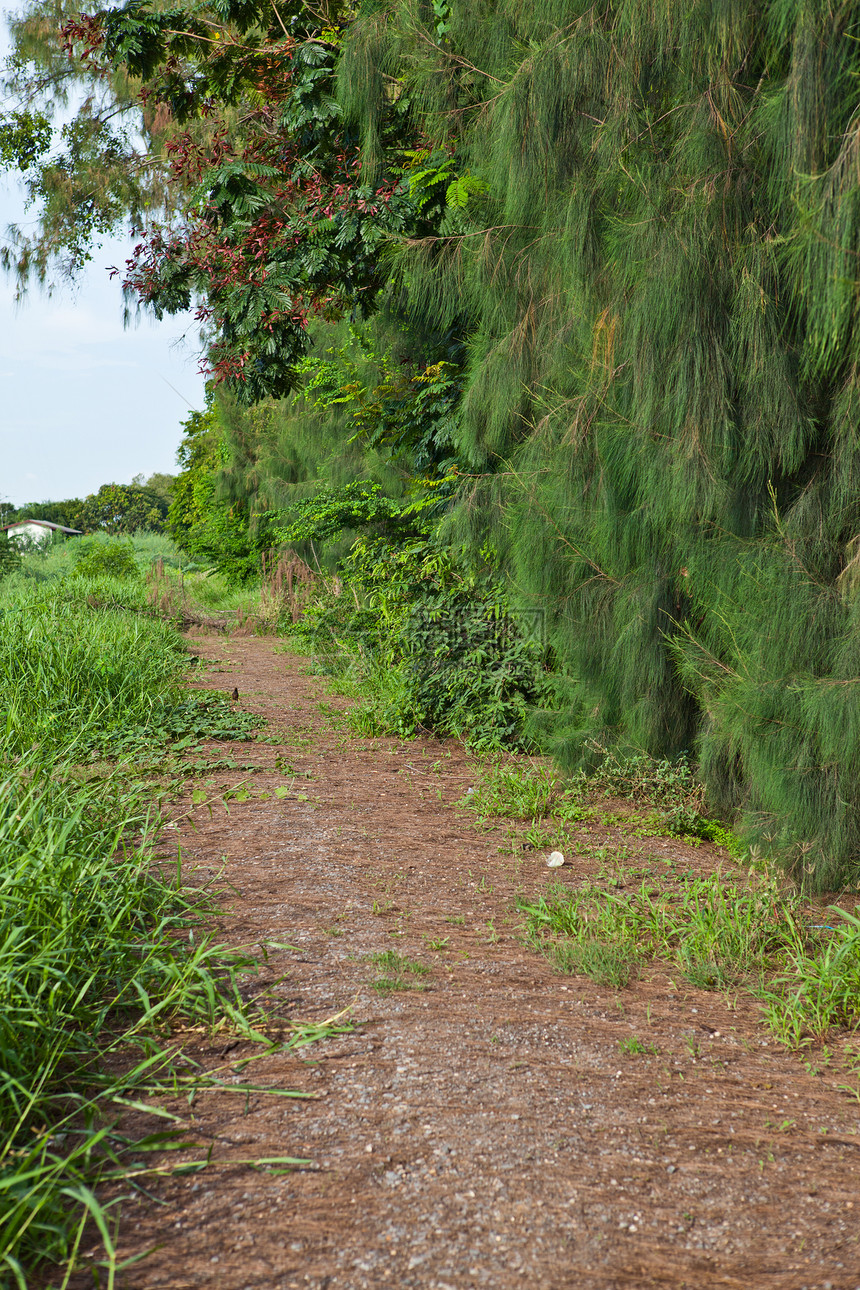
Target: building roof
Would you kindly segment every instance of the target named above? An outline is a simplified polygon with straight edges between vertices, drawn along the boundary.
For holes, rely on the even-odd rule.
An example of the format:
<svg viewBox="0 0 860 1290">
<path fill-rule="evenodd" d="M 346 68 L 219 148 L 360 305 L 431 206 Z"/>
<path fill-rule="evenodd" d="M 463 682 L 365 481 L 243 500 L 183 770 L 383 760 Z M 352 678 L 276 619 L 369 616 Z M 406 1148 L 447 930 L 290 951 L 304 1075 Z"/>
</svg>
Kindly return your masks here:
<svg viewBox="0 0 860 1290">
<path fill-rule="evenodd" d="M 44 520 L 23 518 L 8 524 L 0 526 L 0 531 L 9 531 L 27 525 L 33 525 L 53 531 L 58 531 L 68 535 L 83 535 L 83 531 L 68 527 Z"/>
</svg>

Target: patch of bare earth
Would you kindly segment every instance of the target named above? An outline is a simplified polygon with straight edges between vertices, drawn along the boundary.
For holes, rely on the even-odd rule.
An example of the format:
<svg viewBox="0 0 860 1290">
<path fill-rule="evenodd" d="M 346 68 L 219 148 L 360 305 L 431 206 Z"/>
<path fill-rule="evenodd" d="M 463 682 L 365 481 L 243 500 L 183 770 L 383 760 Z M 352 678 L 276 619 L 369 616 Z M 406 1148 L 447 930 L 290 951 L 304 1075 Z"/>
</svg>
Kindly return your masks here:
<svg viewBox="0 0 860 1290">
<path fill-rule="evenodd" d="M 219 932 L 229 943 L 287 942 L 298 949 L 273 953 L 254 990 L 266 987 L 294 1020 L 320 1021 L 351 1005 L 355 1030 L 294 1053 L 272 1053 L 241 1073 L 260 1084 L 312 1092 L 315 1100 L 208 1094 L 167 1104 L 212 1153 L 213 1169 L 164 1180 L 123 1211 L 121 1255 L 154 1251 L 121 1274 L 129 1288 L 213 1286 L 220 1290 L 388 1287 L 721 1287 L 852 1290 L 860 1285 L 860 1139 L 857 1109 L 826 1070 L 817 1077 L 766 1037 L 752 1002 L 700 991 L 658 972 L 617 992 L 585 978 L 561 976 L 523 944 L 515 898 L 599 871 L 589 852 L 608 840 L 598 827 L 579 834 L 589 849 L 573 864 L 551 875 L 541 854 L 513 851 L 502 830 L 483 833 L 454 806 L 475 773 L 457 744 L 351 737 L 335 717 L 347 706 L 269 639 L 201 637 L 191 647 L 214 667 L 198 683 L 240 693 L 240 704 L 265 715 L 279 744 L 236 745 L 235 759 L 259 763 L 246 801 L 193 809 L 178 825 L 188 883 L 219 873 L 232 885 Z M 431 970 L 409 979 L 422 988 L 381 994 L 373 985 L 385 971 L 366 957 L 393 949 Z M 665 838 L 636 842 L 643 855 L 672 856 L 701 871 L 715 864 L 716 852 Z M 208 1041 L 190 1050 L 207 1069 L 233 1062 L 252 1049 Z M 305 1157 L 312 1163 L 288 1173 L 261 1172 L 229 1161 L 284 1155 Z M 218 790 L 237 781 L 219 771 Z M 623 1049 L 634 1037 L 645 1053 Z"/>
</svg>

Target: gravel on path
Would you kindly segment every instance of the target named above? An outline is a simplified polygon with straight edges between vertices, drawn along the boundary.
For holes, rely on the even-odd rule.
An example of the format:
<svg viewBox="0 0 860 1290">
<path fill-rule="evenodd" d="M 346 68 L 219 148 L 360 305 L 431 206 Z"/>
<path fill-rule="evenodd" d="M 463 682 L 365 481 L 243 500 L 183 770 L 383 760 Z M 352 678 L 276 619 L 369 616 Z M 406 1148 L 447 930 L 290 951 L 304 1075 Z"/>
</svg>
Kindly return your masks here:
<svg viewBox="0 0 860 1290">
<path fill-rule="evenodd" d="M 300 1050 L 271 1053 L 228 1077 L 313 1094 L 311 1099 L 205 1093 L 165 1104 L 212 1153 L 213 1168 L 165 1180 L 123 1208 L 121 1254 L 129 1263 L 118 1282 L 132 1290 L 157 1287 L 232 1290 L 519 1287 L 590 1290 L 733 1287 L 749 1290 L 857 1290 L 860 1286 L 860 1143 L 857 1104 L 769 1040 L 752 1003 L 698 990 L 657 970 L 620 991 L 556 972 L 524 944 L 515 899 L 578 876 L 575 865 L 550 874 L 542 854 L 513 849 L 500 829 L 484 832 L 455 804 L 474 780 L 475 764 L 456 742 L 359 738 L 343 726 L 347 700 L 331 697 L 303 660 L 283 653 L 272 638 L 201 636 L 191 644 L 206 666 L 195 683 L 240 693 L 240 706 L 267 716 L 269 743 L 236 745 L 236 759 L 258 763 L 245 800 L 194 808 L 189 795 L 176 814 L 186 882 L 228 884 L 218 936 L 233 944 L 282 943 L 248 991 L 262 990 L 294 1021 L 322 1021 L 347 1009 L 355 1028 Z M 187 1051 L 207 1069 L 237 1061 L 254 1050 L 229 1039 L 187 1035 Z M 714 850 L 649 838 L 642 845 L 705 869 L 715 864 Z M 400 974 L 401 989 L 379 988 L 389 950 L 429 971 Z M 230 1162 L 284 1155 L 307 1158 L 307 1166 L 279 1173 Z M 216 793 L 236 780 L 219 771 Z M 598 871 L 586 853 L 575 864 Z"/>
</svg>

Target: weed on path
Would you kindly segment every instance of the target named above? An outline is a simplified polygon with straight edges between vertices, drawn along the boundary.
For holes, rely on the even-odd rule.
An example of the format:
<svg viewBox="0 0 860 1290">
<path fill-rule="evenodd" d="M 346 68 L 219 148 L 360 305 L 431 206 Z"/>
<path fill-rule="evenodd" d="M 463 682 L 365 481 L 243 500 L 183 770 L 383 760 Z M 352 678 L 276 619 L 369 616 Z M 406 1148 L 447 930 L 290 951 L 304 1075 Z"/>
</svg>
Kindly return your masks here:
<svg viewBox="0 0 860 1290">
<path fill-rule="evenodd" d="M 777 895 L 765 885 L 716 886 L 712 876 L 728 855 L 706 840 L 677 837 L 667 816 L 678 804 L 676 783 L 656 813 L 644 803 L 572 795 L 543 771 L 491 783 L 459 746 L 426 739 L 403 742 L 352 735 L 341 717 L 347 706 L 265 638 L 223 640 L 201 637 L 193 646 L 227 695 L 237 685 L 242 706 L 268 719 L 265 739 L 255 744 L 248 796 L 227 800 L 228 775 L 212 770 L 209 798 L 195 802 L 193 777 L 175 812 L 187 884 L 226 883 L 232 893 L 216 934 L 233 945 L 295 945 L 297 952 L 270 950 L 264 971 L 243 988 L 246 996 L 309 1024 L 348 1016 L 355 1028 L 305 1050 L 263 1053 L 253 1066 L 255 1090 L 238 1099 L 205 1092 L 162 1098 L 161 1107 L 222 1156 L 218 1172 L 158 1181 L 125 1206 L 120 1254 L 131 1261 L 123 1274 L 127 1287 L 302 1290 L 306 1287 L 584 1287 L 723 1287 L 851 1290 L 860 1285 L 860 1122 L 849 1059 L 852 1041 L 843 1010 L 793 1052 L 769 1028 L 753 984 L 789 996 L 774 978 L 789 964 L 771 912 Z M 234 1037 L 218 1044 L 190 1035 L 189 1059 L 238 1079 L 252 1047 Z M 288 1174 L 238 1163 L 282 1156 L 310 1162 Z M 549 871 L 545 848 L 560 830 L 566 838 L 565 865 Z M 312 1095 L 300 1100 L 267 1096 L 275 1085 Z"/>
</svg>

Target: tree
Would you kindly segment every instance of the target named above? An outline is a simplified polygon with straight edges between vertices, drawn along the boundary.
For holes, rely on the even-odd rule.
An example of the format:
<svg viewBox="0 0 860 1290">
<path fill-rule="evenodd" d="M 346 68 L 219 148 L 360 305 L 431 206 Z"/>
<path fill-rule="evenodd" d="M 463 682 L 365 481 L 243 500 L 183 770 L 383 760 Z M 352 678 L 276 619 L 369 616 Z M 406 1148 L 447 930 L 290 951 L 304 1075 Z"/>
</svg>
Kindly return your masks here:
<svg viewBox="0 0 860 1290">
<path fill-rule="evenodd" d="M 172 497 L 172 492 L 175 476 L 162 472 L 155 472 L 147 479 L 141 473 L 133 477 L 132 484 L 140 488 L 146 487 L 169 504 Z"/>
<path fill-rule="evenodd" d="M 52 502 L 38 502 L 30 503 L 12 509 L 3 522 L 10 523 L 17 520 L 32 519 L 42 520 L 66 527 L 78 527 L 75 522 L 83 505 L 83 499 L 74 498 L 62 501 Z"/>
<path fill-rule="evenodd" d="M 694 747 L 713 807 L 737 819 L 745 837 L 821 886 L 855 879 L 860 862 L 860 434 L 860 185 L 860 25 L 855 7 L 754 0 L 692 7 L 617 0 L 596 7 L 560 0 L 530 6 L 454 0 L 333 3 L 320 18 L 297 2 L 277 13 L 230 0 L 214 11 L 127 4 L 67 27 L 72 62 L 106 84 L 126 78 L 169 123 L 171 217 L 150 226 L 126 275 L 127 287 L 157 312 L 198 301 L 213 371 L 251 405 L 317 378 L 302 365 L 312 330 L 375 311 L 405 331 L 417 372 L 451 361 L 457 378 L 436 402 L 461 480 L 451 540 L 491 550 L 506 573 L 513 603 L 545 611 L 556 660 L 574 697 L 566 712 L 548 717 L 552 746 L 566 766 L 585 764 L 605 745 L 669 755 Z M 293 470 L 274 441 L 232 434 L 225 464 L 239 509 Z M 360 382 L 370 419 L 356 439 L 378 470 L 418 468 L 395 440 L 406 414 Z M 333 403 L 295 415 L 303 436 L 354 437 L 336 372 Z"/>
<path fill-rule="evenodd" d="M 168 214 L 180 196 L 177 187 L 168 183 L 169 165 L 165 149 L 174 125 L 168 113 L 150 110 L 141 98 L 141 86 L 121 72 L 93 66 L 78 57 L 64 34 L 66 24 L 79 16 L 75 0 L 32 0 L 19 13 L 7 16 L 14 52 L 5 65 L 2 79 L 5 101 L 12 106 L 0 114 L 0 170 L 17 169 L 21 173 L 29 203 L 38 213 L 23 226 L 10 226 L 0 250 L 0 264 L 17 279 L 20 295 L 32 282 L 48 286 L 56 273 L 72 279 L 91 258 L 93 243 L 131 223 L 140 226 L 157 214 Z"/>
<path fill-rule="evenodd" d="M 820 886 L 855 880 L 860 863 L 860 603 L 851 571 L 860 533 L 860 289 L 860 195 L 856 166 L 860 136 L 860 28 L 856 6 L 753 4 L 655 7 L 641 0 L 586 7 L 564 0 L 529 6 L 451 2 L 420 10 L 409 0 L 393 0 L 383 11 L 362 8 L 346 39 L 352 113 L 371 130 L 385 94 L 381 71 L 397 79 L 432 150 L 451 153 L 457 173 L 478 181 L 435 236 L 403 244 L 395 267 L 413 318 L 464 319 L 469 358 L 458 425 L 459 449 L 473 477 L 461 511 L 462 531 L 496 547 L 520 603 L 545 609 L 557 658 L 579 697 L 554 725 L 554 747 L 567 765 L 583 764 L 603 745 L 637 746 L 663 756 L 696 746 L 712 806 L 737 817 L 746 838 Z"/>
<path fill-rule="evenodd" d="M 128 301 L 162 316 L 194 305 L 207 339 L 209 371 L 246 403 L 291 389 L 294 365 L 306 350 L 308 320 L 371 310 L 382 278 L 379 256 L 390 235 L 430 227 L 426 212 L 402 178 L 404 105 L 390 95 L 379 136 L 398 145 L 371 178 L 335 95 L 335 66 L 352 7 L 330 0 L 320 9 L 290 2 L 278 10 L 239 0 L 205 11 L 189 3 L 167 9 L 133 0 L 122 7 L 69 19 L 64 29 L 68 66 L 127 112 L 136 94 L 152 153 L 143 161 L 92 106 L 64 130 L 68 148 L 59 160 L 49 156 L 35 168 L 30 190 L 44 205 L 41 231 L 21 245 L 16 264 L 20 276 L 44 276 L 49 258 L 64 255 L 72 267 L 82 262 L 91 237 L 113 226 L 126 212 L 142 234 L 121 276 Z M 28 82 L 36 99 L 41 83 L 37 74 Z"/>
<path fill-rule="evenodd" d="M 112 483 L 101 486 L 97 493 L 87 497 L 75 512 L 73 526 L 89 532 L 103 532 L 109 534 L 131 534 L 140 529 L 159 530 L 163 528 L 168 514 L 168 505 L 165 498 L 150 488 L 133 485 L 124 486 Z"/>
<path fill-rule="evenodd" d="M 194 558 L 217 568 L 229 581 L 240 583 L 260 573 L 260 551 L 265 548 L 265 532 L 257 528 L 255 535 L 250 534 L 251 520 L 247 507 L 224 496 L 219 477 L 229 458 L 219 429 L 216 409 L 211 405 L 205 412 L 192 412 L 183 424 L 184 435 L 176 456 L 181 471 L 174 481 L 168 519 L 168 530 L 176 542 Z"/>
</svg>

